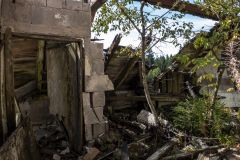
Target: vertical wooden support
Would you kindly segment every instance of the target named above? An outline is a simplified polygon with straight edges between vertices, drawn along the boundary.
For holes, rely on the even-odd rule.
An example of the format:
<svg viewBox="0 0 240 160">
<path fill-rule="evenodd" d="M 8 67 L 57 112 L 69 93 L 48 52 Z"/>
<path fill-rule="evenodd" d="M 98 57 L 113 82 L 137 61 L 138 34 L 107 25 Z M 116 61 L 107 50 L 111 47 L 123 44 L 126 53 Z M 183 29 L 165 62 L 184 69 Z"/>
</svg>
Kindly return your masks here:
<svg viewBox="0 0 240 160">
<path fill-rule="evenodd" d="M 4 131 L 3 126 L 3 121 L 2 123 L 3 115 L 2 111 L 3 105 L 2 105 L 3 103 L 3 90 L 2 86 L 3 82 L 3 77 L 2 79 L 3 73 L 2 74 L 3 68 L 3 61 L 4 63 L 2 55 L 3 52 L 2 51 L 3 43 L 0 47 L 0 68 L 1 78 L 0 83 L 1 81 L 0 86 L 0 147 L 3 143 L 3 133 L 4 133 L 3 129 Z M 2 40 L 2 37 L 1 38 Z"/>
<path fill-rule="evenodd" d="M 172 85 L 173 89 L 173 93 L 178 93 L 178 82 L 177 84 L 178 77 L 177 72 L 173 72 L 173 84 L 172 82 L 173 86 Z"/>
<path fill-rule="evenodd" d="M 14 98 L 14 78 L 13 65 L 13 61 L 12 42 L 12 30 L 11 28 L 7 28 L 5 32 L 5 41 L 4 50 L 5 64 L 5 80 L 6 104 L 7 117 L 8 135 L 9 135 L 14 131 L 16 127 L 16 123 L 15 119 L 16 115 L 15 113 Z"/>
<path fill-rule="evenodd" d="M 80 133 L 80 149 L 84 148 L 83 147 L 84 133 L 84 127 L 83 112 L 83 92 L 84 82 L 83 84 L 84 80 L 84 53 L 83 42 L 82 40 L 79 46 L 80 54 L 80 91 L 79 89 L 80 93 L 80 101 L 81 99 L 80 108 L 80 130 L 81 128 Z"/>
<path fill-rule="evenodd" d="M 42 75 L 43 67 L 44 53 L 45 41 L 43 40 L 39 40 L 38 43 L 38 50 L 37 65 L 37 80 L 38 78 L 37 83 L 37 88 L 40 92 L 42 89 L 42 79 L 43 81 Z"/>
<path fill-rule="evenodd" d="M 172 80 L 173 82 L 172 78 L 173 80 L 173 75 L 171 71 L 167 72 L 167 83 L 168 93 L 173 93 L 173 85 Z"/>
<path fill-rule="evenodd" d="M 140 83 L 140 84 L 144 84 L 142 82 L 142 62 L 138 62 L 139 71 Z"/>
<path fill-rule="evenodd" d="M 154 80 L 154 93 L 157 94 L 158 94 L 159 86 L 159 79 L 155 77 Z"/>
<path fill-rule="evenodd" d="M 183 83 L 183 76 L 182 72 L 178 72 L 178 92 L 176 93 L 183 93 L 184 84 Z"/>
<path fill-rule="evenodd" d="M 167 93 L 167 89 L 166 78 L 166 74 L 162 77 L 161 82 L 162 80 L 162 91 L 160 92 L 164 93 Z"/>
</svg>

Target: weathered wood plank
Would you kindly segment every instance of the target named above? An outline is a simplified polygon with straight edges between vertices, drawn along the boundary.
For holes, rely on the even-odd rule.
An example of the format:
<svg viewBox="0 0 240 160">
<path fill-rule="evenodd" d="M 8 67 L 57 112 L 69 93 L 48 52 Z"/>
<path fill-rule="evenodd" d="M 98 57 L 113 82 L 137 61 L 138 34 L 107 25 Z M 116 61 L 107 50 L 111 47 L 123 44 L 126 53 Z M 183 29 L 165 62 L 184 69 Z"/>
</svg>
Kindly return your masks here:
<svg viewBox="0 0 240 160">
<path fill-rule="evenodd" d="M 5 88 L 6 96 L 6 105 L 7 117 L 8 135 L 9 135 L 13 132 L 16 127 L 15 115 L 14 96 L 14 79 L 13 64 L 13 60 L 12 41 L 12 30 L 11 28 L 7 28 L 5 32 L 5 43 L 4 47 L 5 67 L 5 84 L 6 90 Z"/>
<path fill-rule="evenodd" d="M 152 155 L 148 158 L 146 159 L 149 160 L 158 160 L 160 159 L 169 151 L 177 144 L 178 140 L 178 138 L 174 138 L 171 140 L 163 146 L 163 147 L 159 149 Z"/>
<path fill-rule="evenodd" d="M 171 71 L 170 70 L 167 74 L 167 89 L 168 89 L 167 93 L 173 93 L 173 75 Z"/>
<path fill-rule="evenodd" d="M 178 89 L 177 93 L 183 93 L 183 76 L 182 72 L 178 72 L 177 74 L 178 76 L 177 83 Z"/>
<path fill-rule="evenodd" d="M 4 117 L 2 111 L 3 98 L 1 97 L 4 97 L 3 92 L 2 85 L 3 87 L 2 82 L 2 77 L 1 79 L 0 94 L 0 105 L 1 103 L 0 108 L 1 108 L 0 111 L 0 147 L 3 143 L 3 133 L 4 129 L 3 128 L 3 124 L 2 120 Z M 0 44 L 0 71 L 4 70 L 2 68 L 2 66 L 3 62 L 4 62 L 1 55 L 2 53 L 2 48 L 4 44 L 2 40 Z M 1 76 L 3 75 L 1 72 Z"/>
<path fill-rule="evenodd" d="M 17 100 L 24 96 L 32 91 L 36 89 L 37 85 L 37 81 L 35 80 L 32 81 L 19 88 L 14 90 L 15 95 Z"/>
<path fill-rule="evenodd" d="M 117 90 L 126 78 L 127 77 L 129 73 L 132 69 L 134 66 L 136 62 L 137 61 L 138 61 L 140 57 L 136 55 L 134 57 L 130 59 L 126 65 L 124 67 L 118 76 L 114 83 L 114 89 Z"/>
<path fill-rule="evenodd" d="M 154 80 L 154 93 L 157 94 L 159 89 L 159 79 L 155 77 Z"/>
<path fill-rule="evenodd" d="M 51 40 L 63 42 L 80 42 L 81 40 L 81 38 L 76 38 L 64 36 L 65 37 L 59 36 L 54 36 L 42 35 L 38 35 L 23 33 L 14 33 L 16 32 L 12 33 L 12 35 L 16 37 L 27 38 L 33 39 L 44 40 Z"/>
<path fill-rule="evenodd" d="M 108 65 L 112 58 L 114 54 L 114 53 L 116 50 L 119 44 L 121 39 L 121 35 L 119 34 L 117 34 L 114 39 L 108 51 L 109 56 L 108 57 L 107 61 L 106 61 L 105 65 L 104 69 L 105 68 L 104 70 L 106 70 L 108 66 Z"/>
<path fill-rule="evenodd" d="M 167 89 L 166 78 L 166 73 L 161 79 L 162 85 L 162 89 L 161 93 L 167 93 Z"/>
<path fill-rule="evenodd" d="M 218 18 L 213 12 L 209 14 L 206 13 L 206 10 L 203 10 L 196 5 L 191 3 L 188 3 L 184 1 L 180 1 L 176 7 L 172 9 L 173 5 L 177 2 L 174 0 L 149 0 L 148 3 L 155 5 L 158 3 L 161 3 L 161 7 L 171 9 L 174 11 L 180 11 L 180 7 L 181 9 L 181 12 L 184 13 L 190 14 L 196 16 L 198 16 L 204 18 L 215 20 L 219 20 Z M 184 8 L 183 8 L 180 6 L 184 5 Z M 135 0 L 138 1 L 143 1 L 141 0 Z"/>
<path fill-rule="evenodd" d="M 81 150 L 83 146 L 84 134 L 84 128 L 83 111 L 83 91 L 84 83 L 83 85 L 84 73 L 84 52 L 83 43 L 82 40 L 79 44 L 80 57 L 79 66 L 80 67 L 79 70 L 79 101 L 80 99 L 79 105 L 80 121 L 80 128 L 79 126 L 80 132 L 80 145 L 79 143 L 80 150 Z"/>
<path fill-rule="evenodd" d="M 173 72 L 173 84 L 172 82 L 173 86 L 172 85 L 173 89 L 173 93 L 178 93 L 178 82 L 177 84 L 178 77 L 177 72 Z"/>
<path fill-rule="evenodd" d="M 198 154 L 208 150 L 212 150 L 224 147 L 224 145 L 220 145 L 216 146 L 212 146 L 207 148 L 201 149 L 196 150 L 192 152 L 183 153 L 179 154 L 166 157 L 163 157 L 162 160 L 181 160 L 192 159 L 196 159 L 198 156 Z"/>
<path fill-rule="evenodd" d="M 38 48 L 37 63 L 37 88 L 40 92 L 42 89 L 42 82 L 41 84 L 42 78 L 42 74 L 41 74 L 43 70 L 43 66 L 44 54 L 45 41 L 43 40 L 40 40 L 38 41 L 39 45 L 38 43 Z"/>
<path fill-rule="evenodd" d="M 106 97 L 106 101 L 146 101 L 146 97 L 144 96 L 134 96 L 122 97 L 117 96 L 113 97 Z M 184 97 L 180 97 L 179 95 L 179 97 L 175 96 L 177 97 L 171 96 L 166 97 L 156 96 L 151 96 L 151 99 L 154 100 L 161 102 L 176 102 L 184 100 Z"/>
<path fill-rule="evenodd" d="M 22 160 L 26 159 L 27 160 L 40 160 L 42 159 L 37 147 L 37 145 L 34 133 L 33 134 L 32 125 L 29 116 L 27 116 L 16 129 L 8 138 L 5 143 L 1 146 L 0 151 L 0 159 L 9 159 L 14 160 L 12 159 Z"/>
</svg>

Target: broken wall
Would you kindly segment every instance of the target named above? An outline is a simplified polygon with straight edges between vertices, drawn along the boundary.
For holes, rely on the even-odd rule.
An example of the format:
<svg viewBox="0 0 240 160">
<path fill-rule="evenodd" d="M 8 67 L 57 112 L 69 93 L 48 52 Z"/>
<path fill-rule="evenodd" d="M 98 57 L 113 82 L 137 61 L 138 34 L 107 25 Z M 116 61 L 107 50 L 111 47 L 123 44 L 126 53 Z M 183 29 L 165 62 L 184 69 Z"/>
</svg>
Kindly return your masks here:
<svg viewBox="0 0 240 160">
<path fill-rule="evenodd" d="M 85 51 L 85 83 L 83 97 L 83 107 L 84 115 L 85 131 L 85 135 L 86 141 L 90 141 L 96 138 L 101 134 L 106 132 L 108 129 L 108 124 L 104 122 L 103 115 L 103 111 L 105 104 L 105 91 L 114 90 L 113 84 L 106 74 L 105 76 L 104 73 L 104 63 L 103 44 L 91 42 L 86 46 Z"/>
<path fill-rule="evenodd" d="M 78 37 L 90 38 L 91 19 L 90 18 L 90 8 L 89 4 L 78 1 L 52 0 L 15 0 L 15 3 L 12 3 L 12 0 L 2 0 L 2 4 L 1 27 L 2 25 L 1 32 L 4 33 L 7 27 L 12 27 L 14 32 L 19 33 L 43 35 L 54 36 Z"/>
</svg>

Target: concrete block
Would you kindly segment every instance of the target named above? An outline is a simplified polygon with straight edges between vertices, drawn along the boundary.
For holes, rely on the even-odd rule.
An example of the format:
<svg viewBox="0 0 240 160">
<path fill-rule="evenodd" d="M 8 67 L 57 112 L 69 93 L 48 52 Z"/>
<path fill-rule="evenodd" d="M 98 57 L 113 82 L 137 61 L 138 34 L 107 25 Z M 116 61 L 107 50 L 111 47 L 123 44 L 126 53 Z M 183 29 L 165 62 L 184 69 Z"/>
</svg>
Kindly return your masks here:
<svg viewBox="0 0 240 160">
<path fill-rule="evenodd" d="M 90 13 L 81 11 L 77 11 L 61 9 L 56 8 L 42 7 L 32 7 L 32 24 L 43 25 L 51 26 L 55 26 L 69 28 L 89 27 L 91 27 L 91 24 Z"/>
<path fill-rule="evenodd" d="M 86 141 L 91 141 L 93 139 L 92 136 L 92 126 L 90 123 L 89 125 L 85 125 L 85 137 Z"/>
<path fill-rule="evenodd" d="M 93 138 L 95 139 L 96 138 L 101 134 L 106 132 L 106 126 L 105 122 L 101 122 L 103 123 L 93 124 L 92 131 L 93 129 Z"/>
<path fill-rule="evenodd" d="M 58 8 L 62 8 L 63 6 L 64 4 L 65 6 L 65 0 L 47 0 L 47 7 Z"/>
<path fill-rule="evenodd" d="M 114 90 L 114 88 L 113 84 L 110 79 L 109 79 L 107 75 L 103 75 L 99 76 L 95 76 L 85 77 L 85 91 L 88 92 L 100 92 Z"/>
<path fill-rule="evenodd" d="M 74 10 L 81 11 L 82 9 L 82 5 L 83 7 L 82 1 L 68 1 L 70 0 L 66 1 L 66 9 L 70 10 Z"/>
<path fill-rule="evenodd" d="M 16 22 L 27 23 L 31 23 L 31 7 L 30 5 L 25 3 L 26 4 L 19 4 L 9 3 L 10 10 L 13 20 L 18 21 Z M 6 13 L 4 14 L 10 14 L 8 13 L 10 12 Z M 5 7 L 4 5 L 3 9 Z"/>
<path fill-rule="evenodd" d="M 90 107 L 91 106 L 90 101 L 90 93 L 87 93 L 83 92 L 83 106 L 86 106 Z"/>
<path fill-rule="evenodd" d="M 100 152 L 97 148 L 93 147 L 95 148 L 92 148 L 92 150 L 86 154 L 83 158 L 83 160 L 93 160 Z"/>
<path fill-rule="evenodd" d="M 92 75 L 95 76 L 104 75 L 104 60 L 102 59 L 93 59 L 92 62 Z"/>
<path fill-rule="evenodd" d="M 45 7 L 46 7 L 47 1 L 48 0 L 16 0 L 16 2 L 14 3 L 19 4 L 27 4 L 36 6 Z"/>
<path fill-rule="evenodd" d="M 89 56 L 85 55 L 85 76 L 91 76 L 92 68 L 92 60 Z"/>
<path fill-rule="evenodd" d="M 103 121 L 103 107 L 93 108 L 92 108 L 88 106 L 83 106 L 84 118 L 85 125 L 86 124 L 92 124 L 99 123 Z"/>
<path fill-rule="evenodd" d="M 91 11 L 90 4 L 86 3 L 82 3 L 82 9 L 83 11 L 87 11 L 90 12 Z"/>
<path fill-rule="evenodd" d="M 90 42 L 87 47 L 89 46 L 89 48 L 86 48 L 86 55 L 94 59 L 104 59 L 103 46 L 103 44 L 101 43 Z"/>
<path fill-rule="evenodd" d="M 93 107 L 101 107 L 105 106 L 105 92 L 95 92 L 91 93 L 92 98 L 90 99 L 92 99 L 92 103 Z"/>
<path fill-rule="evenodd" d="M 41 6 L 46 7 L 47 3 L 47 0 L 34 0 L 34 5 L 39 6 Z"/>
</svg>

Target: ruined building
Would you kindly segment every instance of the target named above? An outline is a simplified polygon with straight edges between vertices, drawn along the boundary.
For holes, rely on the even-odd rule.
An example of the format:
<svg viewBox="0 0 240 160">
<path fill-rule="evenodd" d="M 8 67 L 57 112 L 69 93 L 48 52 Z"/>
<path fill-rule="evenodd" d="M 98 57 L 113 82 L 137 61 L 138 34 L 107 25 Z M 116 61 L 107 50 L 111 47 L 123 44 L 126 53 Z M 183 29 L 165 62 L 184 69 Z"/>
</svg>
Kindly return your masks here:
<svg viewBox="0 0 240 160">
<path fill-rule="evenodd" d="M 0 47 L 1 51 L 0 62 L 1 66 L 0 107 L 0 145 L 2 146 L 0 150 L 0 159 L 39 159 L 39 154 L 36 149 L 36 143 L 32 136 L 31 124 L 53 123 L 58 122 L 70 144 L 71 149 L 80 154 L 83 143 L 105 130 L 105 123 L 103 119 L 103 107 L 105 104 L 105 96 L 104 91 L 113 90 L 113 84 L 104 73 L 104 65 L 103 44 L 94 43 L 90 41 L 91 34 L 90 27 L 91 27 L 90 8 L 89 4 L 78 1 L 52 0 L 1 0 L 1 43 Z"/>
</svg>

